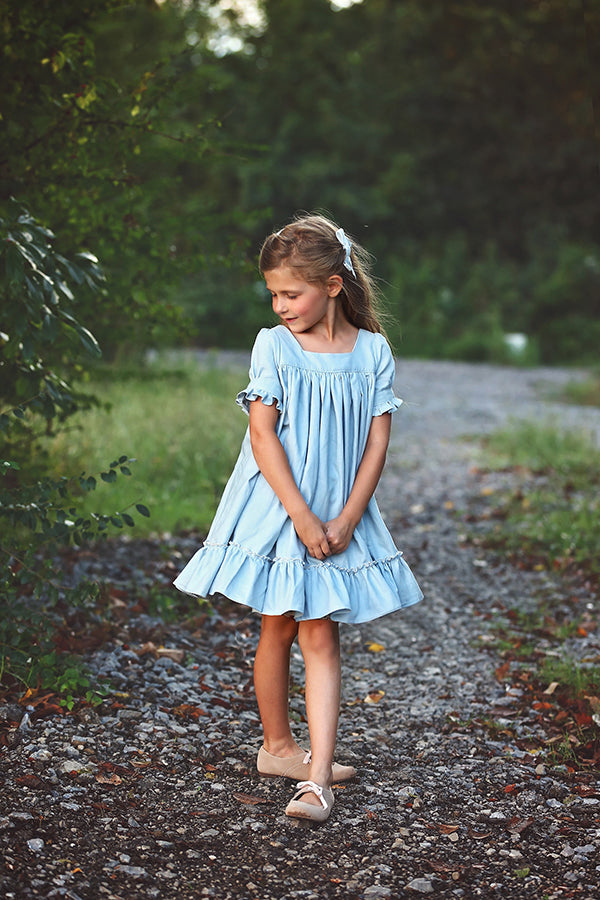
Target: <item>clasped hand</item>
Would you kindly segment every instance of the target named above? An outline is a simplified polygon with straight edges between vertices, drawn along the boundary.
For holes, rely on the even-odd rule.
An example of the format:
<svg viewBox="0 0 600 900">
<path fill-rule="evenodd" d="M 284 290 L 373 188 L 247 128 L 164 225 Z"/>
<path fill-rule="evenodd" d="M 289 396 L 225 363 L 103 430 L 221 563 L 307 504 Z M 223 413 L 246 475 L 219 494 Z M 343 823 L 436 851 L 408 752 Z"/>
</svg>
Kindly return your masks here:
<svg viewBox="0 0 600 900">
<path fill-rule="evenodd" d="M 331 555 L 343 552 L 349 545 L 354 529 L 352 525 L 345 519 L 339 516 L 325 523 L 320 520 L 315 514 L 309 510 L 294 519 L 294 527 L 301 541 L 307 548 L 309 555 L 317 559 L 322 560 Z"/>
</svg>

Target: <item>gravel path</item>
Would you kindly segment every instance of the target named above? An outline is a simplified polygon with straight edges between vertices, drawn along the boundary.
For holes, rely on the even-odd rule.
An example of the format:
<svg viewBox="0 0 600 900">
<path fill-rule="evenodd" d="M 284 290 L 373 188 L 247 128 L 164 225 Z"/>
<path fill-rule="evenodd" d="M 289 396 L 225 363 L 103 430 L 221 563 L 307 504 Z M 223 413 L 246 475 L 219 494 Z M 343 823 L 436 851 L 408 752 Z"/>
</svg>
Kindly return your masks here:
<svg viewBox="0 0 600 900">
<path fill-rule="evenodd" d="M 599 896 L 600 785 L 594 774 L 576 775 L 563 765 L 545 765 L 524 744 L 542 728 L 535 708 L 514 715 L 520 689 L 495 677 L 502 660 L 494 649 L 492 620 L 510 607 L 533 608 L 541 596 L 593 608 L 598 599 L 546 572 L 522 572 L 464 540 L 464 512 L 477 496 L 498 486 L 502 476 L 476 471 L 477 444 L 464 438 L 488 432 L 514 417 L 554 421 L 573 428 L 582 421 L 582 410 L 552 401 L 556 389 L 579 373 L 413 361 L 399 364 L 399 390 L 407 405 L 395 418 L 389 461 L 378 494 L 380 505 L 427 597 L 422 604 L 382 620 L 342 629 L 344 680 L 337 759 L 357 765 L 359 779 L 336 789 L 336 805 L 329 821 L 319 828 L 283 816 L 291 785 L 258 779 L 253 765 L 261 735 L 251 680 L 258 621 L 227 601 L 200 612 L 189 626 L 167 625 L 127 600 L 133 581 L 141 594 L 168 582 L 196 545 L 197 537 L 111 544 L 74 561 L 72 572 L 110 576 L 114 624 L 89 654 L 91 666 L 118 691 L 97 710 L 83 709 L 70 716 L 35 717 L 17 732 L 0 758 L 3 785 L 0 830 L 5 862 L 0 884 L 4 897 L 129 898 L 331 898 L 477 897 L 594 898 Z M 294 653 L 292 709 L 299 738 L 304 739 L 301 657 Z M 593 631 L 570 649 L 589 658 L 600 653 Z M 600 434 L 600 410 L 585 410 L 585 425 Z M 23 713 L 7 706 L 0 714 L 9 722 Z M 172 647 L 174 659 L 155 648 Z"/>
</svg>

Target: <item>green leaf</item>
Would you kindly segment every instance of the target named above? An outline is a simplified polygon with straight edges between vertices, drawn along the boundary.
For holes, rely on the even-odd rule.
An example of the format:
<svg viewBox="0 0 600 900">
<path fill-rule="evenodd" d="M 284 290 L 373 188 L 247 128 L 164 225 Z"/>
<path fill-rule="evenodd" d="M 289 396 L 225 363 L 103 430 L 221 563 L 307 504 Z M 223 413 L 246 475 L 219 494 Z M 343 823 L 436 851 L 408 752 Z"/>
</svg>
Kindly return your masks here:
<svg viewBox="0 0 600 900">
<path fill-rule="evenodd" d="M 150 514 L 151 515 L 149 510 L 145 505 L 141 504 L 136 504 L 136 508 L 139 513 L 143 516 L 146 517 L 150 517 Z"/>
<path fill-rule="evenodd" d="M 132 474 L 130 470 L 127 466 L 120 466 L 120 471 L 123 475 L 130 476 Z"/>
<path fill-rule="evenodd" d="M 130 527 L 134 527 L 135 523 L 133 518 L 128 514 L 122 512 L 121 516 L 125 524 Z"/>
<path fill-rule="evenodd" d="M 68 285 L 59 279 L 55 279 L 55 283 L 58 288 L 69 300 L 73 301 L 75 298 L 73 294 Z"/>
<path fill-rule="evenodd" d="M 84 280 L 84 274 L 78 266 L 74 265 L 69 261 L 61 257 L 58 257 L 68 272 L 70 277 L 78 284 L 81 285 Z"/>
<path fill-rule="evenodd" d="M 106 472 L 102 472 L 100 476 L 103 481 L 107 483 L 112 483 L 117 480 L 117 475 L 115 471 L 111 469 L 110 471 Z"/>
<path fill-rule="evenodd" d="M 76 254 L 76 258 L 92 263 L 96 265 L 99 263 L 98 258 L 91 253 L 86 251 L 83 251 Z"/>
<path fill-rule="evenodd" d="M 101 349 L 94 335 L 86 328 L 80 324 L 78 322 L 74 327 L 84 347 L 93 355 L 97 357 L 101 357 L 102 353 Z"/>
<path fill-rule="evenodd" d="M 23 258 L 11 240 L 7 240 L 6 265 L 6 270 L 9 283 L 10 285 L 19 283 L 23 280 L 24 270 Z"/>
</svg>

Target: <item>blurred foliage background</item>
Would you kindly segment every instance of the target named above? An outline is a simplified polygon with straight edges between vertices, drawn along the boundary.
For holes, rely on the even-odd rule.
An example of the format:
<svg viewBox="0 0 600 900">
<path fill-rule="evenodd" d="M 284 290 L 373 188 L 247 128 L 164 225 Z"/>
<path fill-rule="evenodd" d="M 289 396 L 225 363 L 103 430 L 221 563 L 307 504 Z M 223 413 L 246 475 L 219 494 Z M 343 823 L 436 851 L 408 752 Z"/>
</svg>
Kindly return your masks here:
<svg viewBox="0 0 600 900">
<path fill-rule="evenodd" d="M 0 0 L 2 103 L 0 203 L 13 196 L 54 233 L 63 254 L 89 249 L 99 258 L 108 279 L 101 299 L 81 296 L 79 314 L 110 358 L 161 344 L 249 347 L 257 328 L 270 321 L 269 305 L 256 275 L 255 258 L 263 236 L 301 210 L 325 209 L 373 253 L 394 322 L 389 334 L 399 355 L 511 361 L 505 333 L 521 332 L 530 338 L 524 362 L 583 363 L 595 360 L 600 342 L 599 155 L 593 120 L 599 101 L 597 57 L 600 7 L 577 0 L 487 0 L 483 2 L 396 0 L 161 0 Z"/>
</svg>

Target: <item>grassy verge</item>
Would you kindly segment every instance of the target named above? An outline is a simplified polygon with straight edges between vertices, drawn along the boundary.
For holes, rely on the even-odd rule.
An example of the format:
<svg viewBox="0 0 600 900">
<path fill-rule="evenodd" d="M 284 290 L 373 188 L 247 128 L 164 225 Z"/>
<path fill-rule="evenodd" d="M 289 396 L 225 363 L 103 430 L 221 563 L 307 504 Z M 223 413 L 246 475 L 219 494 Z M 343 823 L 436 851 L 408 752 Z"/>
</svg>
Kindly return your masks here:
<svg viewBox="0 0 600 900">
<path fill-rule="evenodd" d="M 205 530 L 209 525 L 221 493 L 236 459 L 247 422 L 246 416 L 234 403 L 235 394 L 244 386 L 247 376 L 244 371 L 232 372 L 214 369 L 202 370 L 192 364 L 170 367 L 159 362 L 137 370 L 121 366 L 98 369 L 89 387 L 110 408 L 93 410 L 80 415 L 74 427 L 52 440 L 48 448 L 55 468 L 62 474 L 78 473 L 84 469 L 89 475 L 102 471 L 116 454 L 122 453 L 137 460 L 131 467 L 132 478 L 117 481 L 106 491 L 83 499 L 82 508 L 97 509 L 101 500 L 109 513 L 142 502 L 152 510 L 150 519 L 136 518 L 135 535 L 142 536 L 150 532 L 173 532 L 189 528 Z"/>
<path fill-rule="evenodd" d="M 88 387 L 109 407 L 80 413 L 72 427 L 46 442 L 49 472 L 70 477 L 67 510 L 76 507 L 78 517 L 98 513 L 114 517 L 107 534 L 122 526 L 131 510 L 133 528 L 126 531 L 136 537 L 191 528 L 206 531 L 238 452 L 248 418 L 234 403 L 235 394 L 246 383 L 246 371 L 200 370 L 197 365 L 174 366 L 157 363 L 149 367 L 99 367 Z M 104 585 L 84 580 L 73 590 L 61 575 L 61 563 L 52 558 L 31 561 L 31 571 L 19 561 L 13 561 L 12 596 L 0 598 L 0 699 L 19 698 L 40 709 L 71 709 L 81 700 L 98 703 L 111 687 L 96 684 L 81 659 L 81 653 L 105 642 L 128 612 L 148 612 L 166 621 L 178 621 L 198 606 L 170 587 L 174 572 L 170 567 L 151 576 L 144 571 L 144 554 L 132 554 L 131 588 L 112 587 L 109 564 Z M 118 462 L 107 472 L 111 460 L 118 460 L 121 454 L 138 460 L 125 468 L 132 470 L 130 478 L 116 477 Z M 77 478 L 82 471 L 97 478 L 98 491 L 86 492 Z M 137 515 L 136 503 L 151 509 L 151 518 Z M 32 578 L 45 583 L 42 591 L 32 592 Z M 65 551 L 67 573 L 71 552 Z"/>
<path fill-rule="evenodd" d="M 495 433 L 486 440 L 486 461 L 489 468 L 520 470 L 519 486 L 506 493 L 493 513 L 496 523 L 487 540 L 488 545 L 502 548 L 539 566 L 563 570 L 577 567 L 596 576 L 600 573 L 600 491 L 600 451 L 591 436 L 583 432 L 569 432 L 529 423 L 520 423 L 512 428 Z"/>
<path fill-rule="evenodd" d="M 566 764 L 571 770 L 600 768 L 600 668 L 598 655 L 586 656 L 587 636 L 597 628 L 595 603 L 590 603 L 600 576 L 600 504 L 599 500 L 600 452 L 591 435 L 522 422 L 485 439 L 486 469 L 507 471 L 509 486 L 499 498 L 495 491 L 487 495 L 495 505 L 482 516 L 488 526 L 474 540 L 505 554 L 522 568 L 545 569 L 576 576 L 576 582 L 565 582 L 565 589 L 538 595 L 534 608 L 523 609 L 518 606 L 504 610 L 493 630 L 490 646 L 504 660 L 496 671 L 497 680 L 504 683 L 515 702 L 509 714 L 532 723 L 531 737 L 523 738 L 522 728 L 514 734 L 518 747 L 553 764 Z M 512 735 L 511 723 L 503 707 L 482 724 Z M 581 592 L 574 584 L 585 585 Z"/>
<path fill-rule="evenodd" d="M 588 380 L 581 382 L 573 382 L 567 385 L 561 397 L 564 401 L 579 405 L 600 406 L 600 372 Z"/>
<path fill-rule="evenodd" d="M 523 616 L 518 609 L 510 609 L 493 630 L 494 639 L 487 647 L 498 653 L 502 661 L 495 671 L 497 680 L 503 685 L 511 701 L 510 706 L 502 705 L 494 706 L 477 723 L 496 736 L 503 734 L 511 738 L 519 749 L 528 753 L 536 764 L 543 760 L 552 765 L 566 765 L 570 771 L 600 769 L 600 667 L 597 656 L 582 659 L 565 652 L 564 642 L 569 636 L 571 649 L 575 646 L 573 636 L 587 637 L 587 628 L 595 628 L 596 624 L 588 613 L 580 614 L 572 607 L 573 619 L 569 618 L 567 609 L 559 610 L 546 608 Z"/>
</svg>

